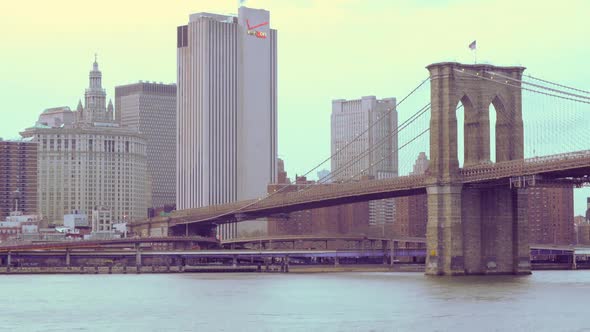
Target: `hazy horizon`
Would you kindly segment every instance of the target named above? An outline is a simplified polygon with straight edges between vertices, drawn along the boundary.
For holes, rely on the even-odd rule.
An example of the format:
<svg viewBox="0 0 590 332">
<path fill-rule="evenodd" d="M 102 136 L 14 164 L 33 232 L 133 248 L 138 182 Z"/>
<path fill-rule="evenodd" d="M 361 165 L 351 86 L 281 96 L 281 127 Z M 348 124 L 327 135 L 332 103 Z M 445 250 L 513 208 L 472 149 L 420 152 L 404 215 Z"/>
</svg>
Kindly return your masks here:
<svg viewBox="0 0 590 332">
<path fill-rule="evenodd" d="M 528 67 L 525 73 L 588 90 L 590 48 L 587 44 L 589 2 L 580 0 L 549 3 L 534 1 L 478 1 L 454 0 L 442 1 L 412 0 L 389 1 L 251 0 L 243 2 L 245 6 L 270 10 L 271 27 L 278 30 L 278 78 L 279 153 L 291 178 L 308 170 L 330 154 L 330 115 L 332 99 L 357 99 L 366 95 L 401 98 L 429 75 L 424 66 L 439 61 L 473 62 L 473 55 L 467 45 L 477 39 L 478 62 Z M 198 12 L 237 13 L 239 1 L 188 1 L 174 0 L 154 4 L 135 0 L 122 1 L 104 0 L 100 2 L 56 0 L 0 3 L 0 35 L 3 39 L 0 88 L 3 104 L 0 138 L 18 137 L 18 132 L 34 124 L 39 114 L 46 108 L 66 105 L 74 110 L 88 83 L 88 74 L 96 52 L 108 98 L 114 99 L 114 86 L 142 81 L 176 82 L 176 26 L 187 24 L 190 14 Z M 575 214 L 583 214 L 590 189 L 576 190 Z M 416 109 L 400 107 L 400 113 L 411 114 Z"/>
</svg>

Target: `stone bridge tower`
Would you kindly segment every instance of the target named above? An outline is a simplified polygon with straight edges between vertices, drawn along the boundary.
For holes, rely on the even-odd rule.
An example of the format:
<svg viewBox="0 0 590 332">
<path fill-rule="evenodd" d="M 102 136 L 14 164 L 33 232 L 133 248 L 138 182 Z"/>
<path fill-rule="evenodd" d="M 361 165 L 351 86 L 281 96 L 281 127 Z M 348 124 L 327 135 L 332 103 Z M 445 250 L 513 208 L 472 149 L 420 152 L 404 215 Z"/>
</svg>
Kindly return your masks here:
<svg viewBox="0 0 590 332">
<path fill-rule="evenodd" d="M 520 80 L 525 67 L 499 67 L 488 65 L 467 65 L 456 63 L 437 63 L 428 66 L 431 82 L 430 160 L 428 195 L 427 251 L 426 274 L 436 275 L 491 274 L 521 274 L 530 273 L 530 265 L 526 213 L 526 195 L 523 189 L 511 189 L 507 181 L 505 185 L 491 184 L 463 185 L 458 160 L 457 123 L 456 111 L 461 102 L 464 108 L 464 166 L 472 166 L 483 163 L 490 163 L 490 134 L 489 107 L 492 103 L 496 111 L 496 162 L 523 159 L 523 128 L 521 90 L 517 84 L 499 77 L 491 79 L 481 78 L 484 72 L 488 78 L 493 72 Z M 501 83 L 509 83 L 517 86 L 510 86 Z"/>
</svg>

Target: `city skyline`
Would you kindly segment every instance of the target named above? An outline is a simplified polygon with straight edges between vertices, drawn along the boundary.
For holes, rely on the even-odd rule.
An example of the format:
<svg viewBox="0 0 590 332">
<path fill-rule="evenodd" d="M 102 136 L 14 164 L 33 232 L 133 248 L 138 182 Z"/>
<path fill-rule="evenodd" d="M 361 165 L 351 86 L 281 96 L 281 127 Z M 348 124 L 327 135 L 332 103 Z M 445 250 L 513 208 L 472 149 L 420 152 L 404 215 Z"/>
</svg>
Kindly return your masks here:
<svg viewBox="0 0 590 332">
<path fill-rule="evenodd" d="M 268 9 L 272 14 L 272 25 L 280 31 L 281 39 L 278 47 L 279 67 L 279 155 L 286 158 L 289 174 L 301 173 L 329 155 L 329 124 L 330 102 L 333 98 L 352 98 L 359 95 L 402 95 L 427 75 L 424 65 L 441 60 L 474 61 L 467 45 L 477 38 L 480 61 L 504 65 L 524 65 L 531 74 L 572 85 L 584 87 L 588 69 L 582 65 L 590 50 L 578 41 L 583 39 L 584 13 L 590 5 L 581 1 L 572 1 L 558 6 L 578 6 L 579 10 L 560 16 L 554 5 L 527 1 L 514 4 L 507 1 L 445 1 L 445 6 L 405 1 L 391 3 L 379 1 L 366 8 L 361 1 L 343 1 L 336 7 L 331 2 L 303 1 L 297 3 L 273 1 L 248 1 L 245 6 Z M 59 1 L 55 8 L 67 6 L 68 12 L 40 16 L 51 9 L 40 3 L 34 14 L 21 4 L 5 4 L 0 30 L 6 38 L 7 53 L 0 68 L 5 75 L 0 87 L 2 91 L 11 91 L 4 99 L 8 109 L 19 109 L 18 115 L 0 122 L 0 136 L 7 138 L 16 137 L 19 130 L 28 126 L 42 109 L 68 102 L 72 107 L 78 99 L 76 87 L 83 83 L 77 73 L 85 69 L 90 57 L 96 52 L 110 73 L 106 92 L 114 96 L 113 86 L 145 79 L 174 83 L 175 79 L 175 28 L 189 13 L 202 11 L 219 12 L 237 12 L 237 3 L 233 1 L 208 2 L 196 1 L 189 6 L 179 1 L 147 9 L 140 15 L 134 15 L 135 1 L 120 7 L 113 1 L 103 1 L 92 17 L 85 15 L 84 6 L 75 2 Z M 588 189 L 576 190 L 576 214 L 583 214 Z M 378 48 L 378 52 L 369 51 L 363 44 L 382 43 L 390 40 L 391 47 Z M 137 45 L 124 54 L 118 50 L 127 45 L 130 38 L 137 41 Z M 430 31 L 433 25 L 445 25 L 444 31 Z M 101 18 L 109 15 L 109 25 L 103 28 Z M 298 135 L 302 127 L 315 135 Z M 67 29 L 68 25 L 77 25 L 77 31 Z M 33 91 L 36 98 L 24 97 Z M 487 12 L 486 18 L 474 13 Z M 39 55 L 39 47 L 43 47 L 45 54 Z M 7 31 L 20 31 L 16 35 Z M 146 29 L 136 29 L 137 24 Z M 535 12 L 528 11 L 534 5 Z"/>
</svg>

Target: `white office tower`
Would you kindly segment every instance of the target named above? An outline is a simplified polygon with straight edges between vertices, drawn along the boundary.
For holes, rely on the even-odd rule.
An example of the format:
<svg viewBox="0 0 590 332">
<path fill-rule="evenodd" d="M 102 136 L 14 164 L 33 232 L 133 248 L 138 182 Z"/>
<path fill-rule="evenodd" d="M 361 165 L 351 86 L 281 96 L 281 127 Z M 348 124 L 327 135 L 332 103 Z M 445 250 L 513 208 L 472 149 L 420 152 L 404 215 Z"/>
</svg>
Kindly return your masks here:
<svg viewBox="0 0 590 332">
<path fill-rule="evenodd" d="M 238 17 L 233 16 L 204 13 L 191 14 L 188 25 L 178 27 L 177 36 L 178 85 L 177 98 L 177 209 L 195 208 L 266 196 L 267 184 L 276 182 L 277 140 L 276 58 L 276 30 L 270 29 L 269 11 L 240 7 Z M 224 239 L 266 231 L 266 222 L 258 220 L 249 222 L 221 226 L 217 234 Z"/>
<path fill-rule="evenodd" d="M 395 98 L 386 98 L 379 100 L 374 96 L 366 96 L 356 100 L 333 100 L 332 104 L 331 125 L 331 151 L 332 155 L 336 154 L 331 160 L 332 181 L 353 181 L 368 177 L 378 179 L 390 178 L 398 176 L 398 152 L 397 119 L 396 102 Z M 369 223 L 373 224 L 384 223 L 392 223 L 394 214 L 394 199 L 370 201 Z M 359 139 L 354 139 L 361 134 Z"/>
</svg>

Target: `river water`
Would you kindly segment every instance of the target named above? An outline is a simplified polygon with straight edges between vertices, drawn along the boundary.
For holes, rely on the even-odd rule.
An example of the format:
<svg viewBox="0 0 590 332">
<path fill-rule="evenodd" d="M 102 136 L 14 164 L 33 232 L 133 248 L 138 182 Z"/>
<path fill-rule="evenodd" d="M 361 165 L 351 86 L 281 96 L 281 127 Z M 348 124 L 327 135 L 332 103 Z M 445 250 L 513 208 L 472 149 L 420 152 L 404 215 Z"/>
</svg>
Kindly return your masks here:
<svg viewBox="0 0 590 332">
<path fill-rule="evenodd" d="M 0 276 L 0 331 L 281 331 L 579 331 L 590 331 L 590 271 L 537 271 L 532 276 L 472 277 L 426 277 L 420 273 L 233 274 L 153 274 L 131 275 L 16 275 Z"/>
</svg>

